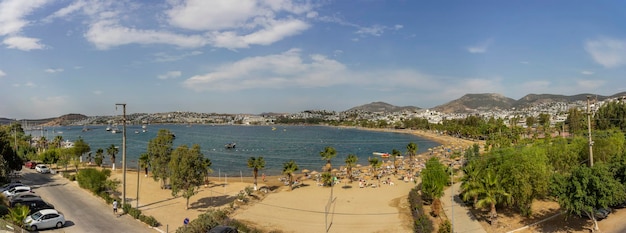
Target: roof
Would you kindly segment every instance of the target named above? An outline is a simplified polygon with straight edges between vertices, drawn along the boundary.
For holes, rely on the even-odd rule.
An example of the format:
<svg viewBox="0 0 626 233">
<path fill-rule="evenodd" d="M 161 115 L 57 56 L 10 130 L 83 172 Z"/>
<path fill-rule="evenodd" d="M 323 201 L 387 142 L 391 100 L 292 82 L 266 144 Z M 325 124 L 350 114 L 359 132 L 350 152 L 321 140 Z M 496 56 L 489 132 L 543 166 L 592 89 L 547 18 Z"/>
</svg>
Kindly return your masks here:
<svg viewBox="0 0 626 233">
<path fill-rule="evenodd" d="M 42 215 L 49 214 L 60 214 L 57 210 L 53 209 L 45 209 L 37 211 L 38 213 L 39 211 Z"/>
</svg>

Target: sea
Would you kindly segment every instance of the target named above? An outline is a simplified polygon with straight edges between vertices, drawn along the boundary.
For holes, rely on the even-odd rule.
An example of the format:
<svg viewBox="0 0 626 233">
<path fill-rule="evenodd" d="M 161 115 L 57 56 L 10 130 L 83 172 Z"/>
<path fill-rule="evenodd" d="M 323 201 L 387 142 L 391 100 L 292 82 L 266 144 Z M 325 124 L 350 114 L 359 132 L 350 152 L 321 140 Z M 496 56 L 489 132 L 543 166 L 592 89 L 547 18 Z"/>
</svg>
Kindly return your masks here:
<svg viewBox="0 0 626 233">
<path fill-rule="evenodd" d="M 265 169 L 261 171 L 267 175 L 280 175 L 284 163 L 290 160 L 295 160 L 301 170 L 306 169 L 319 171 L 326 162 L 321 159 L 320 152 L 329 146 L 335 148 L 338 156 L 331 160 L 334 167 L 345 165 L 345 159 L 350 153 L 358 156 L 358 164 L 367 165 L 369 157 L 374 157 L 373 152 L 391 152 L 394 148 L 405 154 L 407 145 L 412 142 L 418 144 L 418 153 L 422 153 L 433 147 L 439 146 L 439 143 L 409 134 L 401 133 L 371 131 L 354 128 L 323 126 L 280 126 L 202 125 L 184 125 L 164 124 L 162 125 L 147 125 L 144 132 L 141 125 L 130 125 L 126 126 L 127 164 L 128 169 L 136 169 L 138 157 L 147 151 L 148 142 L 155 137 L 160 129 L 166 129 L 175 134 L 174 147 L 184 144 L 190 146 L 194 144 L 200 145 L 203 155 L 212 161 L 213 176 L 251 176 L 251 169 L 247 167 L 247 158 L 262 156 L 266 161 Z M 75 141 L 80 138 L 90 145 L 93 155 L 98 148 L 102 148 L 105 152 L 104 164 L 110 166 L 110 160 L 106 154 L 106 149 L 112 144 L 119 147 L 119 152 L 116 157 L 116 167 L 121 169 L 122 149 L 122 132 L 114 133 L 106 130 L 106 126 L 69 126 L 49 127 L 39 130 L 26 132 L 34 137 L 45 136 L 48 140 L 52 140 L 57 136 L 62 136 L 64 140 Z M 236 147 L 230 150 L 224 146 L 229 143 L 235 143 Z"/>
</svg>

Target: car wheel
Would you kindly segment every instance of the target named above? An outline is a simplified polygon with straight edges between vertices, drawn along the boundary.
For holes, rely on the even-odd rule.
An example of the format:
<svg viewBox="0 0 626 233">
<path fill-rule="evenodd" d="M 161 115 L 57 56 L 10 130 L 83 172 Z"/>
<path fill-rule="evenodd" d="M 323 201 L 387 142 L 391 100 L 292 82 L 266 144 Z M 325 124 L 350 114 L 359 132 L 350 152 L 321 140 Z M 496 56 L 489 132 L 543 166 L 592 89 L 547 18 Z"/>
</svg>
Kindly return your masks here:
<svg viewBox="0 0 626 233">
<path fill-rule="evenodd" d="M 62 222 L 58 222 L 56 225 L 56 228 L 60 228 L 63 227 L 63 223 Z"/>
<path fill-rule="evenodd" d="M 33 225 L 30 227 L 31 231 L 37 231 L 37 226 L 35 225 Z"/>
</svg>

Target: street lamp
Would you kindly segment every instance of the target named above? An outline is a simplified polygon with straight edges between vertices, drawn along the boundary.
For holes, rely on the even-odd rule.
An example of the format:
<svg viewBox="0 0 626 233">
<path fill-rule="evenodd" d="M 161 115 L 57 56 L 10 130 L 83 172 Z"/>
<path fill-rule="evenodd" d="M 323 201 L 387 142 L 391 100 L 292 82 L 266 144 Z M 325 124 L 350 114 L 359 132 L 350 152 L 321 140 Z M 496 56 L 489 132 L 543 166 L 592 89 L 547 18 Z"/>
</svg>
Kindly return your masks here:
<svg viewBox="0 0 626 233">
<path fill-rule="evenodd" d="M 124 103 L 116 103 L 115 105 L 117 111 L 117 106 L 122 106 L 123 110 L 123 131 L 122 152 L 122 157 L 123 177 L 123 190 L 122 197 L 123 199 L 122 204 L 125 205 L 126 203 L 126 104 Z"/>
</svg>

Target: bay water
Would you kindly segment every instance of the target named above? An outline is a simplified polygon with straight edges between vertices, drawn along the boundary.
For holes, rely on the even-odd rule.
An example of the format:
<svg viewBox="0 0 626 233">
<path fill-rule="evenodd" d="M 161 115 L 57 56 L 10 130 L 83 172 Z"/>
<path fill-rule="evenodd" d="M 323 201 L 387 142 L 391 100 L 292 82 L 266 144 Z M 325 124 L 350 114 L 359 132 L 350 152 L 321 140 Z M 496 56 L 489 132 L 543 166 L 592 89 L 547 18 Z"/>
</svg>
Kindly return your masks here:
<svg viewBox="0 0 626 233">
<path fill-rule="evenodd" d="M 145 133 L 140 125 L 128 125 L 126 130 L 127 134 L 127 167 L 136 169 L 138 156 L 147 151 L 148 142 L 155 137 L 159 129 L 166 129 L 175 134 L 174 147 L 184 144 L 188 145 L 199 144 L 205 157 L 210 158 L 212 162 L 213 175 L 244 176 L 251 176 L 251 169 L 247 167 L 247 159 L 252 156 L 256 157 L 263 156 L 266 161 L 266 166 L 262 172 L 268 175 L 280 175 L 284 163 L 292 159 L 298 164 L 301 170 L 306 169 L 319 171 L 325 163 L 321 158 L 320 153 L 325 147 L 330 146 L 336 149 L 337 155 L 332 161 L 334 167 L 345 165 L 345 159 L 348 154 L 354 154 L 358 156 L 358 164 L 368 165 L 368 157 L 374 157 L 373 152 L 384 152 L 391 153 L 392 149 L 396 149 L 405 154 L 407 145 L 411 142 L 418 144 L 418 153 L 426 152 L 431 147 L 439 146 L 439 143 L 409 134 L 371 131 L 352 128 L 321 126 L 250 126 L 228 125 L 147 125 Z M 116 167 L 121 168 L 122 150 L 122 133 L 115 134 L 105 130 L 107 126 L 62 126 L 58 127 L 48 127 L 43 130 L 35 131 L 25 131 L 33 136 L 45 136 L 50 142 L 57 136 L 62 136 L 64 140 L 75 141 L 80 137 L 89 144 L 93 155 L 98 148 L 102 148 L 105 152 L 104 164 L 110 166 L 110 158 L 106 154 L 106 149 L 112 144 L 119 147 L 119 152 L 116 157 Z M 229 143 L 236 143 L 236 147 L 230 150 L 224 146 Z"/>
</svg>

